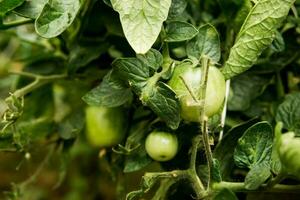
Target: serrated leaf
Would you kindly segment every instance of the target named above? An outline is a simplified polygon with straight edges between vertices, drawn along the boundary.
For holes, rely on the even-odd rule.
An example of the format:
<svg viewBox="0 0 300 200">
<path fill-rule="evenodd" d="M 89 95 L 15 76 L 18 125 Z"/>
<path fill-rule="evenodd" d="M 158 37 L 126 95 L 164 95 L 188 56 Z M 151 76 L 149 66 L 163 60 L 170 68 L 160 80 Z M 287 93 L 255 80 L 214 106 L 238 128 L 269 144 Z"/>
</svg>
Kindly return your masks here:
<svg viewBox="0 0 300 200">
<path fill-rule="evenodd" d="M 166 34 L 166 38 L 164 40 L 167 42 L 178 42 L 185 41 L 191 39 L 197 35 L 198 34 L 198 30 L 191 24 L 186 22 L 176 21 L 168 21 L 165 30 Z"/>
<path fill-rule="evenodd" d="M 80 1 L 81 0 L 49 0 L 45 5 L 42 11 L 35 21 L 35 29 L 38 34 L 43 37 L 47 38 L 51 38 L 55 37 L 59 35 L 63 32 L 71 25 L 75 18 L 81 6 Z"/>
<path fill-rule="evenodd" d="M 236 148 L 235 147 L 234 158 L 235 163 L 238 167 L 245 168 L 251 168 L 255 165 L 259 163 L 265 162 L 269 162 L 271 157 L 273 140 L 273 131 L 271 125 L 267 122 L 259 122 L 247 129 L 242 137 L 238 140 L 238 144 Z"/>
<path fill-rule="evenodd" d="M 115 72 L 111 71 L 103 78 L 103 80 L 100 84 L 100 85 L 90 91 L 86 94 L 84 95 L 82 99 L 88 104 L 92 106 L 98 106 L 115 107 L 119 106 L 125 103 L 132 98 L 132 93 L 129 88 L 125 87 L 117 78 L 112 75 Z"/>
<path fill-rule="evenodd" d="M 244 22 L 236 39 L 235 45 L 231 48 L 229 57 L 222 71 L 226 79 L 229 79 L 249 69 L 256 61 L 265 48 L 271 45 L 276 33 L 276 29 L 280 26 L 283 19 L 287 16 L 288 12 L 294 1 L 295 0 L 259 0 L 251 10 L 249 14 Z"/>
<path fill-rule="evenodd" d="M 217 31 L 212 25 L 208 24 L 202 26 L 198 29 L 198 33 L 197 36 L 190 41 L 188 43 L 186 48 L 188 57 L 192 57 L 198 59 L 200 59 L 201 56 L 205 55 L 209 57 L 212 61 L 217 62 L 219 61 L 221 56 L 220 47 L 220 42 L 219 35 Z"/>
<path fill-rule="evenodd" d="M 144 54 L 149 50 L 156 40 L 161 30 L 162 24 L 167 18 L 169 10 L 171 4 L 171 0 L 159 0 L 161 1 L 153 0 L 111 0 L 112 5 L 114 9 L 119 13 L 121 22 L 125 36 L 129 43 L 136 53 Z"/>
<path fill-rule="evenodd" d="M 271 175 L 269 164 L 268 162 L 263 162 L 257 164 L 251 168 L 247 175 L 246 174 L 244 185 L 245 183 L 245 188 L 249 190 L 255 190 L 259 188 Z"/>
<path fill-rule="evenodd" d="M 155 70 L 149 75 L 153 75 L 155 71 L 157 71 L 159 68 L 163 63 L 163 58 L 160 52 L 154 49 L 150 49 L 146 54 L 139 54 L 138 53 L 137 58 L 142 61 L 144 65 L 150 69 L 151 69 Z"/>
<path fill-rule="evenodd" d="M 156 86 L 146 87 L 144 89 L 141 95 L 141 99 L 144 104 L 148 106 L 164 121 L 165 121 L 168 126 L 173 129 L 177 129 L 179 125 L 180 121 L 180 116 L 179 114 L 180 108 L 178 100 L 176 99 L 176 95 L 171 88 L 164 83 L 162 82 L 158 82 Z"/>
<path fill-rule="evenodd" d="M 147 66 L 146 67 L 142 61 L 136 58 L 122 58 L 116 60 L 112 63 L 113 67 L 118 70 L 118 72 L 123 80 L 128 82 L 135 92 L 139 94 L 140 93 L 142 88 L 147 84 L 147 80 L 150 76 L 149 68 Z"/>
<path fill-rule="evenodd" d="M 290 131 L 294 131 L 299 137 L 300 133 L 300 93 L 294 93 L 286 96 L 285 99 L 278 107 L 276 115 L 276 121 L 279 122 L 283 122 L 283 127 L 289 130 Z"/>
<path fill-rule="evenodd" d="M 252 119 L 232 128 L 226 133 L 221 141 L 216 147 L 213 153 L 214 157 L 219 160 L 221 174 L 223 179 L 228 180 L 229 180 L 230 174 L 234 166 L 234 160 L 233 158 L 234 150 L 237 144 L 238 140 L 243 134 L 246 130 L 257 122 L 257 119 Z"/>
<path fill-rule="evenodd" d="M 26 0 L 22 5 L 15 9 L 16 13 L 21 16 L 30 18 L 35 19 L 39 16 L 48 0 Z"/>
<path fill-rule="evenodd" d="M 7 13 L 13 10 L 17 7 L 21 5 L 24 1 L 25 0 L 4 0 L 0 1 L 0 18 L 4 16 Z"/>
<path fill-rule="evenodd" d="M 139 55 L 138 54 L 136 58 L 123 58 L 117 59 L 112 63 L 113 67 L 117 70 L 121 78 L 122 79 L 128 83 L 138 95 L 139 95 L 143 87 L 145 87 L 147 83 L 147 79 L 154 75 L 155 71 L 159 69 L 163 62 L 163 60 L 162 56 L 159 51 L 155 50 L 156 49 L 152 49 L 147 52 L 147 53 L 143 55 Z"/>
</svg>

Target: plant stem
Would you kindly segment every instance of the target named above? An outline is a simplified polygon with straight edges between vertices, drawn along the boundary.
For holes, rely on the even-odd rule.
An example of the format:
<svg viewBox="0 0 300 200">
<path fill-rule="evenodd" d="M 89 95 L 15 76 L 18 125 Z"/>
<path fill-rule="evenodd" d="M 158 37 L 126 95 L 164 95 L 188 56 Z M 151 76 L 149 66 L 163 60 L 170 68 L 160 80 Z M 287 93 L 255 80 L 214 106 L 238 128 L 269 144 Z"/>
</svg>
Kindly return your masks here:
<svg viewBox="0 0 300 200">
<path fill-rule="evenodd" d="M 267 188 L 267 184 L 263 184 L 262 187 L 256 190 L 249 190 L 245 189 L 245 187 L 244 182 L 221 182 L 213 184 L 213 190 L 218 191 L 219 191 L 226 188 L 231 190 L 234 192 L 260 192 L 265 191 L 263 192 L 282 193 L 282 192 L 289 193 L 300 193 L 300 185 L 288 185 L 278 184 L 274 185 L 274 187 L 266 189 Z"/>
<path fill-rule="evenodd" d="M 279 173 L 277 176 L 269 181 L 266 186 L 267 188 L 271 188 L 275 186 L 275 185 L 280 183 L 286 176 L 284 173 Z"/>
<path fill-rule="evenodd" d="M 42 76 L 44 75 L 37 75 L 25 72 L 14 72 L 14 73 L 22 75 L 33 78 L 35 78 L 35 80 L 29 84 L 15 91 L 11 96 L 6 99 L 7 101 L 12 100 L 12 96 L 14 96 L 16 98 L 20 98 L 38 88 L 46 84 L 55 80 L 66 78 L 67 76 L 66 74 L 56 75 Z"/>
<path fill-rule="evenodd" d="M 211 170 L 213 166 L 213 158 L 211 150 L 209 141 L 209 137 L 207 123 L 208 119 L 206 115 L 205 114 L 205 107 L 206 101 L 205 103 L 206 95 L 206 91 L 208 78 L 209 66 L 210 61 L 208 57 L 204 56 L 203 56 L 201 61 L 202 69 L 202 75 L 204 75 L 201 80 L 201 85 L 200 98 L 201 96 L 200 102 L 202 103 L 200 120 L 201 126 L 201 130 L 203 138 L 203 142 L 205 150 L 206 160 L 207 158 L 208 174 L 208 188 L 210 188 Z"/>
<path fill-rule="evenodd" d="M 0 24 L 0 30 L 4 30 L 15 27 L 26 24 L 31 23 L 34 21 L 31 19 L 25 19 L 27 20 L 17 21 L 5 24 Z"/>
<path fill-rule="evenodd" d="M 227 105 L 230 89 L 230 79 L 228 80 L 226 80 L 226 84 L 225 95 L 224 104 L 221 117 L 221 130 L 219 136 L 219 141 L 221 140 L 223 136 L 225 123 L 226 119 L 227 109 Z"/>
</svg>

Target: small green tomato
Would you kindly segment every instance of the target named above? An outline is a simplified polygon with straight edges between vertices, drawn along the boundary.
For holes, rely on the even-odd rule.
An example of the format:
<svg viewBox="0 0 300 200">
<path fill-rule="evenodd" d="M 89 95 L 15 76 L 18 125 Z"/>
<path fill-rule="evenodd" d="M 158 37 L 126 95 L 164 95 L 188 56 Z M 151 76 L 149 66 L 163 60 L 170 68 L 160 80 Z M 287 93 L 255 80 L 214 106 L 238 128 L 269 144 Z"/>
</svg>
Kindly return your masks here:
<svg viewBox="0 0 300 200">
<path fill-rule="evenodd" d="M 147 136 L 145 144 L 146 151 L 151 158 L 157 161 L 168 161 L 175 157 L 177 153 L 178 149 L 178 140 L 176 136 L 176 135 L 166 132 L 157 131 L 153 131 Z"/>
<path fill-rule="evenodd" d="M 183 120 L 194 122 L 199 122 L 200 114 L 200 107 L 198 103 L 194 100 L 186 86 L 182 80 L 182 77 L 186 83 L 197 99 L 200 99 L 201 82 L 202 76 L 201 72 L 201 68 L 197 67 L 193 67 L 189 62 L 184 62 L 176 67 L 173 74 L 171 79 L 169 80 L 168 85 L 175 91 L 176 95 L 179 99 L 181 108 L 181 116 Z M 225 80 L 223 75 L 217 67 L 211 66 L 209 68 L 207 86 L 206 90 L 205 107 L 205 116 L 209 117 L 217 113 L 221 107 L 222 107 L 225 95 Z"/>
<path fill-rule="evenodd" d="M 300 179 L 300 138 L 295 138 L 294 135 L 296 135 L 292 132 L 289 132 L 282 135 L 280 145 L 278 150 L 280 159 L 287 172 L 292 174 L 293 175 L 294 175 Z"/>
<path fill-rule="evenodd" d="M 86 134 L 88 142 L 94 146 L 99 147 L 107 147 L 115 145 L 121 142 L 125 135 L 126 131 L 126 126 L 125 119 L 124 110 L 118 107 L 114 108 L 100 107 L 91 106 L 86 108 Z"/>
</svg>

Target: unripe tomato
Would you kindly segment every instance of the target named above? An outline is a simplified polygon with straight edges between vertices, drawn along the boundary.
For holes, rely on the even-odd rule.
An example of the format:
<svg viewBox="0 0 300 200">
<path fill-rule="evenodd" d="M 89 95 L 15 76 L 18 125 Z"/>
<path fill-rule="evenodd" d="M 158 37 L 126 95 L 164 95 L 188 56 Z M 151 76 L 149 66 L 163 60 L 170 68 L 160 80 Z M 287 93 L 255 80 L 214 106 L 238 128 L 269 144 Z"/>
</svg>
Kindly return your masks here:
<svg viewBox="0 0 300 200">
<path fill-rule="evenodd" d="M 157 161 L 166 161 L 170 160 L 176 156 L 178 149 L 178 140 L 176 136 L 176 135 L 166 132 L 157 131 L 153 131 L 148 135 L 146 139 L 145 146 L 146 151 L 151 158 Z"/>
<path fill-rule="evenodd" d="M 202 77 L 201 68 L 197 67 L 192 67 L 190 63 L 186 62 L 181 64 L 176 67 L 172 76 L 168 84 L 175 92 L 180 101 L 181 109 L 181 117 L 187 121 L 198 122 L 200 118 L 200 106 L 196 104 L 195 100 L 193 98 L 180 77 L 181 76 L 198 99 L 200 98 L 200 92 L 201 88 L 200 85 Z M 217 113 L 223 104 L 224 99 L 225 95 L 225 80 L 223 75 L 217 67 L 211 66 L 209 68 L 207 86 L 206 90 L 205 107 L 205 116 L 209 117 Z"/>
<path fill-rule="evenodd" d="M 279 156 L 283 166 L 284 166 L 287 171 L 288 172 L 296 176 L 300 179 L 300 138 L 295 138 L 293 132 L 288 132 L 290 133 L 286 133 L 281 136 L 281 140 L 279 148 Z"/>
<path fill-rule="evenodd" d="M 86 134 L 88 142 L 94 146 L 101 147 L 107 147 L 115 145 L 121 142 L 125 135 L 126 131 L 126 126 L 125 119 L 124 110 L 118 107 L 114 108 L 98 107 L 91 106 L 86 108 Z"/>
</svg>

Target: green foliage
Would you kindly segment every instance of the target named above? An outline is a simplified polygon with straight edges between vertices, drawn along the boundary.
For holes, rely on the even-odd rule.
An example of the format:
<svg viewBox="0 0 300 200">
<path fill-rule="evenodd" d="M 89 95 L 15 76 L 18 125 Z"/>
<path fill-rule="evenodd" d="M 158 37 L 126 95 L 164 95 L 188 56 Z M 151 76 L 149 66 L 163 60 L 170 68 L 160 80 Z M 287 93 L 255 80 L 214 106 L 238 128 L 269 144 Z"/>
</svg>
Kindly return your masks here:
<svg viewBox="0 0 300 200">
<path fill-rule="evenodd" d="M 249 69 L 257 60 L 257 59 L 264 49 L 268 47 L 272 42 L 276 35 L 276 30 L 280 25 L 287 14 L 294 0 L 285 1 L 277 0 L 260 0 L 251 10 L 248 15 L 243 24 L 236 39 L 234 46 L 231 48 L 229 57 L 224 66 L 223 72 L 227 80 L 228 79 Z"/>
<path fill-rule="evenodd" d="M 159 1 L 153 0 L 145 1 L 133 0 L 122 1 L 124 0 L 111 0 L 112 5 L 114 9 L 119 13 L 121 21 L 125 36 L 129 43 L 135 51 L 137 53 L 146 53 L 151 47 L 157 38 L 161 30 L 162 23 L 166 20 L 168 15 L 169 9 L 171 5 L 171 0 L 163 0 Z"/>
<path fill-rule="evenodd" d="M 105 199 L 109 200 L 122 199 L 178 200 L 205 199 L 225 200 L 248 199 L 293 199 L 292 193 L 300 193 L 299 163 L 300 108 L 300 23 L 299 18 L 300 4 L 298 0 L 75 0 L 0 0 L 0 192 L 0 199 L 63 199 Z M 158 137 L 152 145 L 146 144 L 146 140 L 152 132 L 172 134 L 175 144 L 168 153 L 168 145 L 163 137 Z M 185 67 L 189 69 L 189 74 L 185 75 Z"/>
<path fill-rule="evenodd" d="M 300 135 L 300 110 L 299 106 L 300 102 L 300 95 L 299 93 L 295 93 L 293 94 L 287 95 L 284 101 L 278 107 L 278 109 L 276 115 L 276 121 L 279 122 L 283 122 L 283 126 L 290 131 L 294 131 L 297 135 Z"/>
<path fill-rule="evenodd" d="M 59 35 L 63 32 L 71 25 L 77 14 L 80 8 L 80 1 L 78 0 L 69 0 L 65 1 L 57 0 L 50 0 L 44 5 L 43 9 L 37 18 L 35 22 L 35 28 L 37 33 L 43 37 L 47 38 L 51 38 L 55 37 Z"/>
</svg>

